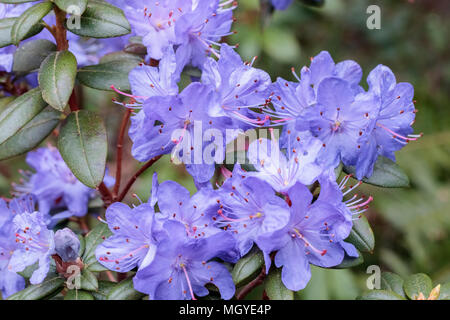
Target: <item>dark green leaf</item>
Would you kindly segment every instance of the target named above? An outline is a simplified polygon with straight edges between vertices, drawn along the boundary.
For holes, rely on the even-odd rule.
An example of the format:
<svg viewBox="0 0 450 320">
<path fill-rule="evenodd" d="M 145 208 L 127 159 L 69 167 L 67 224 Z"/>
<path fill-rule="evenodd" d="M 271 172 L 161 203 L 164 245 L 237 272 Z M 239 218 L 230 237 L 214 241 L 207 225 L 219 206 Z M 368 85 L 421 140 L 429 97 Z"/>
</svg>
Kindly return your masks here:
<svg viewBox="0 0 450 320">
<path fill-rule="evenodd" d="M 256 249 L 255 248 L 237 262 L 232 271 L 232 275 L 234 283 L 238 287 L 248 284 L 251 281 L 260 273 L 264 263 L 264 260 L 262 252 Z"/>
<path fill-rule="evenodd" d="M 87 269 L 89 269 L 89 265 L 93 264 L 97 262 L 95 255 L 95 251 L 98 245 L 100 244 L 108 237 L 112 234 L 108 227 L 108 224 L 101 223 L 94 227 L 88 234 L 85 238 L 85 248 L 84 253 L 82 259 Z"/>
<path fill-rule="evenodd" d="M 364 262 L 364 259 L 361 253 L 357 252 L 359 253 L 359 256 L 355 258 L 347 255 L 346 254 L 342 262 L 338 266 L 332 267 L 335 269 L 342 269 L 351 268 L 360 265 Z"/>
<path fill-rule="evenodd" d="M 96 276 L 90 271 L 86 269 L 85 268 L 82 272 L 80 280 L 81 288 L 87 291 L 97 291 L 98 289 L 98 281 Z"/>
<path fill-rule="evenodd" d="M 349 236 L 345 241 L 354 245 L 359 251 L 366 252 L 372 252 L 375 246 L 375 240 L 373 232 L 367 220 L 364 216 L 360 216 L 362 217 L 354 221 L 353 228 Z"/>
<path fill-rule="evenodd" d="M 92 294 L 88 292 L 81 290 L 69 290 L 66 295 L 65 294 L 64 300 L 95 300 Z"/>
<path fill-rule="evenodd" d="M 0 114 L 5 110 L 8 105 L 9 104 L 13 101 L 14 101 L 16 97 L 14 96 L 8 96 L 6 97 L 1 97 L 0 100 Z"/>
<path fill-rule="evenodd" d="M 387 158 L 380 156 L 375 164 L 373 174 L 370 178 L 364 178 L 362 181 L 369 184 L 386 188 L 396 188 L 409 187 L 410 184 L 409 179 L 405 172 L 395 163 L 391 160 Z M 344 171 L 349 174 L 355 174 L 355 168 L 348 166 L 344 166 Z"/>
<path fill-rule="evenodd" d="M 44 39 L 39 39 L 31 41 L 21 44 L 14 54 L 13 71 L 17 73 L 26 73 L 33 72 L 39 69 L 42 63 L 51 53 L 56 51 L 57 47 L 54 43 L 48 40 Z"/>
<path fill-rule="evenodd" d="M 15 23 L 18 19 L 19 18 L 6 18 L 0 20 L 0 48 L 13 44 L 11 34 L 12 28 Z M 43 27 L 44 27 L 43 24 L 38 24 L 34 25 L 29 32 L 25 35 L 23 40 L 33 36 L 42 31 Z"/>
<path fill-rule="evenodd" d="M 403 286 L 404 291 L 409 298 L 413 300 L 417 299 L 417 298 L 421 292 L 427 299 L 429 297 L 430 293 L 433 288 L 432 281 L 426 274 L 420 273 L 411 276 L 406 279 Z"/>
<path fill-rule="evenodd" d="M 37 88 L 29 91 L 8 104 L 0 115 L 0 144 L 3 144 L 17 133 L 39 114 L 48 104 L 42 99 L 41 91 Z"/>
<path fill-rule="evenodd" d="M 101 64 L 110 62 L 115 61 L 122 61 L 126 60 L 133 61 L 137 64 L 141 63 L 143 60 L 140 56 L 135 54 L 129 53 L 122 51 L 118 51 L 120 52 L 116 52 L 110 53 L 104 56 L 99 60 Z"/>
<path fill-rule="evenodd" d="M 73 112 L 67 117 L 62 126 L 58 140 L 58 148 L 64 160 L 76 177 L 83 183 L 91 188 L 95 188 L 101 184 L 103 180 L 106 166 L 107 146 L 107 140 L 106 129 L 101 118 L 93 112 L 82 110 L 81 111 Z"/>
<path fill-rule="evenodd" d="M 381 289 L 383 290 L 392 291 L 406 298 L 405 293 L 403 289 L 403 286 L 404 282 L 402 278 L 396 274 L 389 272 L 383 272 L 381 275 Z"/>
<path fill-rule="evenodd" d="M 107 300 L 107 297 L 110 292 L 116 285 L 116 283 L 108 281 L 104 281 L 100 280 L 98 283 L 98 288 L 97 292 L 91 292 L 93 296 L 94 296 L 96 300 Z"/>
<path fill-rule="evenodd" d="M 75 57 L 70 51 L 59 51 L 51 54 L 42 62 L 39 72 L 39 84 L 42 91 L 43 99 L 51 106 L 60 111 L 64 110 L 71 96 L 75 82 L 77 71 L 77 62 Z"/>
<path fill-rule="evenodd" d="M 52 108 L 48 107 L 39 113 L 25 125 L 21 128 L 12 136 L 0 144 L 0 160 L 11 158 L 25 153 L 37 147 L 44 139 L 48 137 L 58 124 L 61 118 L 61 114 Z"/>
<path fill-rule="evenodd" d="M 80 28 L 68 28 L 68 30 L 80 36 L 98 38 L 106 38 L 122 36 L 128 34 L 131 30 L 129 23 L 122 10 L 106 2 L 97 0 L 90 0 L 85 11 L 81 17 Z"/>
<path fill-rule="evenodd" d="M 81 83 L 91 88 L 110 91 L 112 85 L 123 91 L 129 91 L 130 87 L 128 77 L 129 72 L 133 69 L 138 66 L 139 62 L 133 59 L 129 60 L 112 61 L 96 65 L 87 66 L 80 69 L 78 73 L 78 78 Z"/>
<path fill-rule="evenodd" d="M 11 39 L 12 43 L 18 45 L 21 40 L 25 39 L 41 20 L 43 18 L 49 13 L 53 6 L 52 2 L 43 2 L 37 4 L 30 8 L 25 11 L 22 15 L 18 17 L 11 29 Z"/>
<path fill-rule="evenodd" d="M 282 282 L 281 275 L 281 269 L 275 269 L 270 272 L 268 276 L 265 280 L 265 290 L 268 297 L 272 300 L 294 300 L 294 292 L 286 288 Z"/>
<path fill-rule="evenodd" d="M 113 288 L 112 288 L 107 296 L 107 300 L 138 300 L 142 299 L 145 295 L 135 290 L 133 285 L 133 281 L 131 278 L 122 281 Z"/>
<path fill-rule="evenodd" d="M 372 290 L 363 294 L 363 295 L 357 298 L 360 300 L 405 300 L 405 298 L 395 293 L 395 292 L 383 290 Z"/>
<path fill-rule="evenodd" d="M 88 0 L 53 0 L 54 3 L 62 10 L 70 14 L 79 15 L 83 14 L 85 12 L 87 5 Z"/>
<path fill-rule="evenodd" d="M 64 283 L 64 279 L 54 275 L 49 277 L 40 284 L 36 285 L 32 285 L 21 291 L 9 297 L 8 300 L 38 300 L 46 298 L 52 296 L 56 293 L 60 292 L 63 288 Z"/>
</svg>

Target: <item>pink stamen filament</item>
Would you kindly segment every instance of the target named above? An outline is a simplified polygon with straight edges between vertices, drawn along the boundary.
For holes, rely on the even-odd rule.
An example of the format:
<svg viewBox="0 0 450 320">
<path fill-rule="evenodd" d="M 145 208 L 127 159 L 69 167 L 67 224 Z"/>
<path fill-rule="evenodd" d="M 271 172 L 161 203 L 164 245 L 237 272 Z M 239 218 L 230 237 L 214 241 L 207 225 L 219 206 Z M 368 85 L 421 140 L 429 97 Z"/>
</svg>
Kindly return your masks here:
<svg viewBox="0 0 450 320">
<path fill-rule="evenodd" d="M 190 294 L 192 298 L 192 300 L 197 300 L 194 295 L 194 294 L 190 280 L 189 276 L 185 267 L 185 265 L 181 265 L 181 267 L 185 275 L 187 282 Z"/>
</svg>

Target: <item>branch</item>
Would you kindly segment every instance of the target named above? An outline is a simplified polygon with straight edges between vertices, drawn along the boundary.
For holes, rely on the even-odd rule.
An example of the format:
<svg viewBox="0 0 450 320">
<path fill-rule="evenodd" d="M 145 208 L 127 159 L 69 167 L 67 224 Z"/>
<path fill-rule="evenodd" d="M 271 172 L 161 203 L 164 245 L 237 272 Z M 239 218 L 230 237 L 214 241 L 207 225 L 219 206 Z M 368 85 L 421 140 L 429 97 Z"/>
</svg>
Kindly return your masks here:
<svg viewBox="0 0 450 320">
<path fill-rule="evenodd" d="M 56 6 L 55 5 L 54 10 L 56 17 L 56 23 L 54 36 L 56 41 L 57 46 L 57 50 L 60 51 L 68 50 L 69 46 L 69 44 L 67 38 L 67 31 L 64 26 L 64 24 L 66 17 L 66 13 L 60 9 Z"/>
<path fill-rule="evenodd" d="M 252 290 L 263 283 L 266 276 L 266 272 L 265 267 L 263 267 L 260 274 L 252 281 L 248 284 L 242 289 L 239 292 L 236 296 L 237 299 L 240 300 L 244 299 Z"/>
<path fill-rule="evenodd" d="M 113 199 L 112 195 L 110 191 L 106 186 L 104 182 L 103 182 L 98 186 L 97 190 L 100 192 L 102 200 L 103 200 L 105 208 L 106 208 L 111 204 L 113 203 Z"/>
<path fill-rule="evenodd" d="M 123 200 L 132 186 L 140 175 L 142 174 L 148 169 L 162 157 L 162 155 L 155 157 L 147 162 L 144 166 L 139 169 L 128 182 L 126 186 L 120 195 L 120 196 L 115 200 L 119 202 Z"/>
<path fill-rule="evenodd" d="M 113 199 L 116 200 L 119 192 L 121 182 L 122 166 L 123 145 L 124 137 L 127 125 L 130 118 L 131 117 L 132 109 L 127 109 L 123 117 L 119 133 L 117 145 L 117 150 L 116 159 L 117 165 L 115 178 L 116 180 L 113 191 Z"/>
</svg>

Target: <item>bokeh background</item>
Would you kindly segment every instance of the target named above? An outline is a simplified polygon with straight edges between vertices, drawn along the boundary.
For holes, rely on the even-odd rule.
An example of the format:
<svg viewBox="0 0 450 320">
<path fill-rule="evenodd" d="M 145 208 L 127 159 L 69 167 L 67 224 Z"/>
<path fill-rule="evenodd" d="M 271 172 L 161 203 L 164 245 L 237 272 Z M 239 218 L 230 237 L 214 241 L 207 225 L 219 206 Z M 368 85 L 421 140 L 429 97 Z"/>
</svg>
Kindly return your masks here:
<svg viewBox="0 0 450 320">
<path fill-rule="evenodd" d="M 278 76 L 292 80 L 291 67 L 299 68 L 309 64 L 309 59 L 323 50 L 328 50 L 337 62 L 348 59 L 356 60 L 364 69 L 364 78 L 378 64 L 388 65 L 397 76 L 398 82 L 411 82 L 414 86 L 417 112 L 416 131 L 424 133 L 424 137 L 398 152 L 398 163 L 410 175 L 411 189 L 382 189 L 363 185 L 360 191 L 374 196 L 375 200 L 366 214 L 375 233 L 376 245 L 373 254 L 364 254 L 365 264 L 350 270 L 327 270 L 314 268 L 312 279 L 306 289 L 296 295 L 302 299 L 354 299 L 366 289 L 367 267 L 371 265 L 379 265 L 382 271 L 391 271 L 403 276 L 421 272 L 429 274 L 436 284 L 450 281 L 450 240 L 448 236 L 450 229 L 450 55 L 450 0 L 327 0 L 322 8 L 306 6 L 297 1 L 288 10 L 270 13 L 260 10 L 259 0 L 240 0 L 236 13 L 237 21 L 233 28 L 239 32 L 228 39 L 231 44 L 239 43 L 239 52 L 246 61 L 258 56 L 255 66 L 266 70 L 275 80 Z M 81 87 L 83 107 L 102 113 L 109 129 L 110 151 L 110 170 L 114 170 L 114 147 L 117 128 L 124 110 L 111 102 L 112 94 Z M 134 190 L 145 201 L 149 196 L 152 174 L 156 169 L 160 180 L 174 180 L 195 191 L 193 183 L 182 167 L 172 165 L 164 158 L 139 180 Z M 26 168 L 23 157 L 0 163 L 0 195 L 9 196 L 11 182 L 20 180 L 18 170 Z M 366 26 L 366 9 L 372 3 L 381 7 L 381 30 L 369 30 Z M 139 165 L 132 157 L 125 156 L 124 177 L 130 177 Z M 127 138 L 126 150 L 130 150 L 130 142 Z"/>
</svg>

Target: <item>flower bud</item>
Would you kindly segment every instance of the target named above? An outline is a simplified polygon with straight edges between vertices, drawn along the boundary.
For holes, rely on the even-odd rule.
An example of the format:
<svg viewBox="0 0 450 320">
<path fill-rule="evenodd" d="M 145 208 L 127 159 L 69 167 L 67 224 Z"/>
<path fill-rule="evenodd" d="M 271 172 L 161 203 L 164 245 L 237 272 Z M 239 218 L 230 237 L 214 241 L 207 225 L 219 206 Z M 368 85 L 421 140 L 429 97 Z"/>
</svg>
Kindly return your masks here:
<svg viewBox="0 0 450 320">
<path fill-rule="evenodd" d="M 61 229 L 63 230 L 58 230 L 55 234 L 55 248 L 56 252 L 61 258 L 65 262 L 75 261 L 78 257 L 78 253 L 80 248 L 80 242 L 77 236 L 73 231 L 68 228 Z"/>
</svg>

